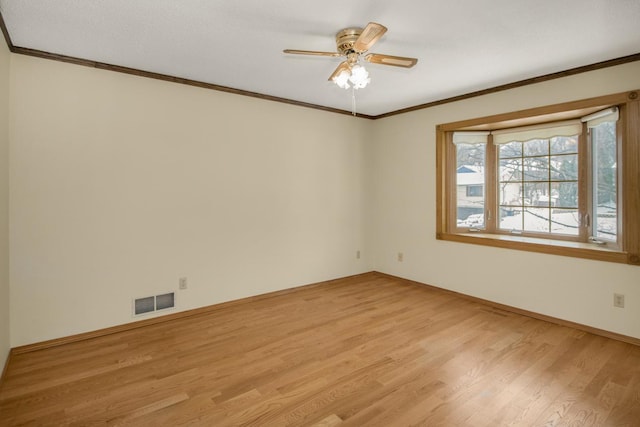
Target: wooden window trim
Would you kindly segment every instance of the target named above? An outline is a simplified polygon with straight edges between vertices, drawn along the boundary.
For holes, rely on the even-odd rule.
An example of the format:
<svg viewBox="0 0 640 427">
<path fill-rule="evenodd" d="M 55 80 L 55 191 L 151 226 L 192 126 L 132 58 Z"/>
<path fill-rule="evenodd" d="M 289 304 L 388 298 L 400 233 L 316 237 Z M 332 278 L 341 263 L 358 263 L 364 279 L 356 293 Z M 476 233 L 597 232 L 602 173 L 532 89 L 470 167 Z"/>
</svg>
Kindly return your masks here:
<svg viewBox="0 0 640 427">
<path fill-rule="evenodd" d="M 640 91 L 636 90 L 513 112 L 436 125 L 436 238 L 440 240 L 473 244 L 604 261 L 640 265 L 640 190 L 636 181 L 640 175 L 640 101 L 638 95 Z M 452 152 L 451 131 L 494 130 L 573 118 L 577 118 L 614 105 L 622 107 L 620 117 L 624 131 L 623 139 L 618 156 L 623 160 L 621 176 L 620 230 L 622 237 L 619 248 L 608 248 L 581 242 L 499 234 L 492 230 L 485 232 L 461 232 L 457 229 L 455 214 L 451 198 L 452 188 L 455 184 L 455 157 Z M 495 206 L 495 200 L 486 200 L 487 206 Z M 490 182 L 495 184 L 495 177 L 489 177 Z"/>
</svg>

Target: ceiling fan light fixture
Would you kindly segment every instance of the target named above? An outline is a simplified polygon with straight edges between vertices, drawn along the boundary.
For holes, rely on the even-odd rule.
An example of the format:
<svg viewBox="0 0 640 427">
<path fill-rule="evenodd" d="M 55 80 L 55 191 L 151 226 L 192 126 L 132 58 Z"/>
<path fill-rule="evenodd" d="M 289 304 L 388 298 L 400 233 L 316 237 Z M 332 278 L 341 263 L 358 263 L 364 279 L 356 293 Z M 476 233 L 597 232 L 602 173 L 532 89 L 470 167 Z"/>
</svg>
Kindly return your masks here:
<svg viewBox="0 0 640 427">
<path fill-rule="evenodd" d="M 343 89 L 349 89 L 352 84 L 354 89 L 360 89 L 366 87 L 371 81 L 368 71 L 362 66 L 358 64 L 356 64 L 348 68 L 344 69 L 332 78 L 332 81 L 339 87 Z"/>
<path fill-rule="evenodd" d="M 348 69 L 344 69 L 339 73 L 332 78 L 332 81 L 339 87 L 343 89 L 349 89 L 350 87 L 349 82 L 351 75 L 350 71 Z"/>
<path fill-rule="evenodd" d="M 351 67 L 351 74 L 348 80 L 354 85 L 354 89 L 358 89 L 365 88 L 369 84 L 371 80 L 368 72 L 364 67 L 356 63 L 355 65 Z"/>
</svg>

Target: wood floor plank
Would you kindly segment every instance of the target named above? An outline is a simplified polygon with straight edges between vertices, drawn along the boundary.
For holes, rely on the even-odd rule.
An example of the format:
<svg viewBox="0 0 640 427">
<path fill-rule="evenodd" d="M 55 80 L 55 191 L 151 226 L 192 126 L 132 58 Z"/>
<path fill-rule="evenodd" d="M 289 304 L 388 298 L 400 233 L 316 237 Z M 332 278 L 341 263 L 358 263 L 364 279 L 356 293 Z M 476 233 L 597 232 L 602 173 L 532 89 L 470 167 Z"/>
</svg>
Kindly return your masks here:
<svg viewBox="0 0 640 427">
<path fill-rule="evenodd" d="M 221 307 L 194 315 L 12 356 L 0 393 L 0 426 L 35 425 L 234 426 L 238 425 L 379 426 L 431 425 L 454 426 L 506 426 L 559 425 L 640 426 L 640 347 L 505 311 L 448 292 L 375 273 L 370 273 Z"/>
</svg>

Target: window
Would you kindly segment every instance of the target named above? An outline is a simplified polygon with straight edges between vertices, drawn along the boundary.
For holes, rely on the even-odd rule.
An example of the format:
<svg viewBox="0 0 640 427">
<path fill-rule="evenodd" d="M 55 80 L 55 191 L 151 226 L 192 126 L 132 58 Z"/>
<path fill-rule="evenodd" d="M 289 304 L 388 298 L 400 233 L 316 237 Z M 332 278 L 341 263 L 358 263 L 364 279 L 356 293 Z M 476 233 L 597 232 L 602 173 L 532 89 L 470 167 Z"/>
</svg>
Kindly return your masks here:
<svg viewBox="0 0 640 427">
<path fill-rule="evenodd" d="M 607 116 L 602 117 L 594 116 L 586 122 L 589 129 L 591 156 L 591 163 L 592 195 L 593 205 L 591 211 L 593 238 L 608 242 L 617 241 L 618 218 L 617 165 L 617 135 L 616 122 L 618 118 L 618 110 L 610 112 L 610 117 L 616 120 L 605 120 Z"/>
<path fill-rule="evenodd" d="M 484 213 L 485 209 L 484 196 L 485 175 L 484 170 L 485 166 L 484 162 L 487 132 L 476 133 L 468 132 L 454 134 L 454 143 L 458 148 L 456 159 L 457 164 L 456 171 L 456 206 L 459 225 L 473 227 L 482 227 L 484 223 Z"/>
<path fill-rule="evenodd" d="M 492 132 L 498 159 L 498 229 L 515 233 L 543 233 L 549 236 L 559 235 L 578 236 L 580 219 L 578 185 L 578 143 L 582 128 L 580 121 L 536 125 L 522 129 L 510 129 Z"/>
<path fill-rule="evenodd" d="M 640 229 L 637 219 L 640 215 L 637 178 L 640 174 L 640 107 L 636 91 L 496 116 L 440 125 L 437 129 L 438 195 L 438 214 L 437 235 L 440 239 L 627 263 L 640 265 Z"/>
<path fill-rule="evenodd" d="M 483 185 L 467 185 L 466 188 L 466 193 L 467 197 L 478 197 L 482 198 L 483 196 Z"/>
</svg>

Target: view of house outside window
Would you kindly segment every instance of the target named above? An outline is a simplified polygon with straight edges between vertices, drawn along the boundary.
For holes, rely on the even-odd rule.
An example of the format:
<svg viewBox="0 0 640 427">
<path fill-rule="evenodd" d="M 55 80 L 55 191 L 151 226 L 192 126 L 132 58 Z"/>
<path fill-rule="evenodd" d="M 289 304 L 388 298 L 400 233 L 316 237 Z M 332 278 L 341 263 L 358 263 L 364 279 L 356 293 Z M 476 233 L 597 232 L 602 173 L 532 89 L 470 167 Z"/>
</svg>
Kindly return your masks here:
<svg viewBox="0 0 640 427">
<path fill-rule="evenodd" d="M 485 209 L 484 187 L 485 183 L 485 161 L 486 143 L 456 143 L 457 155 L 457 218 L 458 226 L 476 228 L 480 229 L 484 227 Z"/>
</svg>

